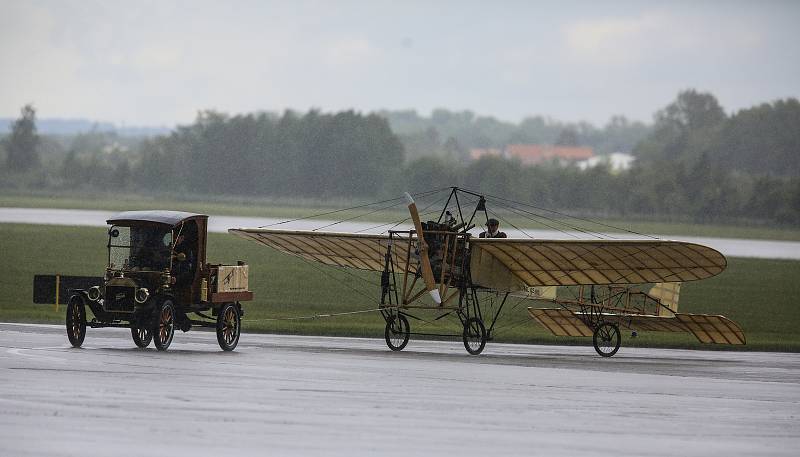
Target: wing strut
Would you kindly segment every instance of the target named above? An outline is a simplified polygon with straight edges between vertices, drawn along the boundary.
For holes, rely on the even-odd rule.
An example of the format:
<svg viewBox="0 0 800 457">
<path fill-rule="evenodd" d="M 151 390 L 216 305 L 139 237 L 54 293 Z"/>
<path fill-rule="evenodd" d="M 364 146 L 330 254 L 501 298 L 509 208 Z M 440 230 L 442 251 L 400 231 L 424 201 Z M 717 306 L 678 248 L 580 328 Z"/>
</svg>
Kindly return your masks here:
<svg viewBox="0 0 800 457">
<path fill-rule="evenodd" d="M 441 304 L 441 297 L 438 289 L 437 289 L 428 254 L 428 246 L 424 239 L 422 226 L 416 205 L 410 194 L 405 193 L 409 211 L 414 224 L 418 239 L 420 260 L 421 260 L 422 276 L 427 290 L 436 304 Z"/>
</svg>

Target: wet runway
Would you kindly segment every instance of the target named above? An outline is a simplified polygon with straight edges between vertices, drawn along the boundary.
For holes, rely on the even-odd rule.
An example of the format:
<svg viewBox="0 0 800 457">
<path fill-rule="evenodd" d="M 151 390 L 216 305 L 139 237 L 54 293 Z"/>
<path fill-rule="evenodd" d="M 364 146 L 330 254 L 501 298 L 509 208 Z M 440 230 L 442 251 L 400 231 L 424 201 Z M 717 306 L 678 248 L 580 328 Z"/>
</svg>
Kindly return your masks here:
<svg viewBox="0 0 800 457">
<path fill-rule="evenodd" d="M 382 340 L 244 334 L 235 353 L 220 352 L 213 332 L 178 333 L 168 353 L 135 349 L 126 329 L 89 329 L 83 350 L 70 348 L 62 327 L 0 323 L 0 456 L 283 455 L 502 456 L 513 455 L 701 456 L 714 455 L 796 455 L 800 445 L 800 354 L 659 350 L 624 348 L 612 359 L 600 359 L 591 347 L 534 346 L 490 344 L 482 356 L 468 356 L 459 342 L 412 341 L 402 353 L 391 353 Z"/>
</svg>

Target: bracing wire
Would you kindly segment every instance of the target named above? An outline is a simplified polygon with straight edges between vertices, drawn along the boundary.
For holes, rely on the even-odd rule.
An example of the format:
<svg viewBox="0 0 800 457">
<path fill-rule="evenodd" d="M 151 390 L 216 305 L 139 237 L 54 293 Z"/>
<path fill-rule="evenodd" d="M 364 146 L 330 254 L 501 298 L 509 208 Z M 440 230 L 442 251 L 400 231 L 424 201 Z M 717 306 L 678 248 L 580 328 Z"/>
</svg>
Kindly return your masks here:
<svg viewBox="0 0 800 457">
<path fill-rule="evenodd" d="M 393 307 L 384 307 L 380 308 L 375 308 L 362 310 L 332 313 L 315 314 L 307 316 L 284 317 L 276 318 L 247 319 L 247 322 L 266 322 L 283 321 L 306 320 L 311 320 L 315 319 L 336 317 L 345 316 L 368 313 L 380 312 Z"/>
<path fill-rule="evenodd" d="M 277 222 L 275 223 L 260 226 L 257 228 L 265 228 L 303 220 L 311 219 L 352 210 L 364 208 L 375 205 L 396 201 L 401 201 L 406 197 L 395 197 L 397 198 L 388 199 L 376 202 L 372 202 L 347 208 L 343 208 L 339 209 L 296 218 Z M 436 193 L 451 188 L 447 187 L 445 188 L 440 188 L 412 194 L 414 196 L 424 196 Z"/>
<path fill-rule="evenodd" d="M 640 233 L 635 231 L 589 219 L 571 215 L 557 211 L 522 202 L 518 202 L 509 199 L 487 194 L 486 196 L 496 200 L 515 204 L 532 208 L 540 211 L 544 211 L 568 218 L 590 223 L 620 231 L 654 239 L 659 239 L 659 238 L 651 235 Z M 533 213 L 534 214 L 541 217 L 541 215 Z"/>
<path fill-rule="evenodd" d="M 583 233 L 594 237 L 601 238 L 604 236 L 611 237 L 609 236 L 598 232 L 586 230 L 580 227 L 569 224 L 563 221 L 538 214 L 514 206 L 515 203 L 495 202 L 498 207 L 505 209 L 514 214 L 537 224 L 542 225 L 551 229 L 572 237 L 577 238 L 579 237 L 574 234 L 557 226 L 549 224 L 538 219 L 550 221 L 550 222 L 564 226 L 571 230 Z M 506 222 L 511 223 L 507 219 Z"/>
<path fill-rule="evenodd" d="M 344 287 L 346 287 L 355 292 L 371 300 L 375 300 L 375 297 L 356 287 L 346 283 L 342 282 L 340 278 L 330 273 L 327 268 L 323 268 L 316 264 L 317 263 L 301 257 L 302 260 L 314 269 L 320 272 L 326 276 L 339 282 Z M 348 271 L 347 271 L 342 268 L 336 268 L 335 270 L 350 276 L 356 279 L 363 281 L 371 287 L 379 287 L 381 283 L 374 282 Z"/>
<path fill-rule="evenodd" d="M 502 317 L 498 317 L 498 319 L 495 324 L 494 329 L 495 333 L 499 330 L 507 331 L 529 322 L 532 318 L 527 316 L 523 319 L 520 319 L 515 321 L 508 319 L 503 319 Z M 518 297 L 513 305 L 508 308 L 503 314 L 506 315 L 510 315 L 520 307 L 527 298 L 528 297 Z M 505 321 L 501 323 L 501 321 Z"/>
<path fill-rule="evenodd" d="M 377 229 L 382 227 L 391 225 L 385 232 L 392 230 L 403 223 L 407 222 L 410 218 L 410 216 L 406 216 L 405 218 L 399 220 L 365 228 L 357 231 L 354 233 L 359 233 L 363 232 Z M 439 203 L 444 200 L 447 196 L 442 196 L 429 204 L 420 210 L 419 215 L 421 216 L 431 214 L 435 211 L 428 211 L 432 205 Z"/>
<path fill-rule="evenodd" d="M 504 222 L 508 223 L 510 225 L 515 229 L 519 231 L 529 238 L 533 238 L 533 237 L 522 229 L 518 227 L 508 220 L 504 220 Z M 497 218 L 501 219 L 501 218 L 497 213 L 493 211 L 489 211 L 490 214 L 497 217 Z"/>
<path fill-rule="evenodd" d="M 532 218 L 525 215 L 525 211 L 507 204 L 501 203 L 497 203 L 497 206 L 510 212 L 533 222 L 544 226 L 568 236 L 575 238 L 579 238 L 578 236 L 571 232 L 560 228 L 554 225 L 551 225 L 541 221 L 538 221 Z M 591 232 L 583 231 L 578 229 L 577 231 L 581 231 L 584 233 L 596 236 L 599 236 L 603 234 L 596 234 Z M 514 226 L 510 221 L 506 220 L 506 222 Z M 563 223 L 560 224 L 564 225 Z"/>
<path fill-rule="evenodd" d="M 404 203 L 403 201 L 399 201 L 390 205 L 378 208 L 374 210 L 361 214 L 348 218 L 344 219 L 312 229 L 312 231 L 316 231 L 356 219 L 395 207 Z"/>
</svg>

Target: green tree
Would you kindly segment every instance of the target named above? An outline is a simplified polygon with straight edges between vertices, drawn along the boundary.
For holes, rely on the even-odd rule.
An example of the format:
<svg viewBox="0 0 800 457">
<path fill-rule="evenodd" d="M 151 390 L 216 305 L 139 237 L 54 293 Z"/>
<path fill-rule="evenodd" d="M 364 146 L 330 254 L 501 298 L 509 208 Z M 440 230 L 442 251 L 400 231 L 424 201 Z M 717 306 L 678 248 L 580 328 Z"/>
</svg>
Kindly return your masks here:
<svg viewBox="0 0 800 457">
<path fill-rule="evenodd" d="M 742 110 L 732 116 L 726 124 L 717 148 L 721 160 L 720 165 L 732 170 L 755 175 L 767 175 L 787 177 L 800 176 L 800 101 L 791 98 Z"/>
<path fill-rule="evenodd" d="M 576 129 L 571 127 L 567 127 L 562 130 L 555 142 L 556 145 L 561 146 L 578 146 L 579 142 L 578 133 Z"/>
<path fill-rule="evenodd" d="M 716 126 L 726 119 L 725 113 L 715 97 L 709 93 L 701 93 L 691 89 L 679 93 L 675 101 L 656 114 L 656 125 L 670 125 L 685 130 L 692 131 Z"/>
<path fill-rule="evenodd" d="M 680 92 L 675 101 L 655 114 L 656 120 L 653 133 L 635 148 L 634 154 L 642 160 L 695 160 L 702 151 L 708 149 L 714 145 L 726 119 L 726 115 L 714 96 L 707 93 L 700 93 L 694 90 Z"/>
<path fill-rule="evenodd" d="M 511 160 L 490 156 L 484 156 L 468 165 L 464 171 L 463 179 L 465 187 L 492 195 L 514 198 L 518 196 L 518 190 L 521 186 L 521 181 L 523 176 L 522 172 L 523 168 L 519 161 Z"/>
<path fill-rule="evenodd" d="M 11 134 L 6 140 L 7 157 L 6 161 L 8 169 L 14 171 L 27 171 L 32 169 L 39 164 L 38 146 L 40 141 L 35 124 L 36 111 L 32 105 L 28 104 L 21 109 L 21 117 L 13 123 Z"/>
<path fill-rule="evenodd" d="M 267 114 L 230 116 L 212 111 L 201 111 L 193 125 L 180 127 L 170 135 L 142 143 L 142 161 L 133 174 L 137 182 L 152 188 L 174 191 L 188 190 L 203 193 L 247 195 L 272 195 L 309 197 L 374 195 L 380 192 L 390 176 L 403 161 L 403 147 L 384 118 L 373 114 L 365 116 L 353 111 L 326 114 L 313 110 L 300 117 L 288 110 L 282 117 Z M 126 169 L 118 169 L 124 176 Z"/>
<path fill-rule="evenodd" d="M 408 163 L 402 170 L 402 175 L 404 182 L 403 189 L 413 192 L 425 191 L 455 184 L 461 171 L 455 164 L 439 157 L 427 156 L 415 160 Z"/>
<path fill-rule="evenodd" d="M 64 183 L 70 188 L 76 188 L 81 186 L 85 179 L 85 171 L 83 165 L 78 159 L 76 150 L 71 149 L 67 154 L 62 164 L 61 173 Z"/>
</svg>

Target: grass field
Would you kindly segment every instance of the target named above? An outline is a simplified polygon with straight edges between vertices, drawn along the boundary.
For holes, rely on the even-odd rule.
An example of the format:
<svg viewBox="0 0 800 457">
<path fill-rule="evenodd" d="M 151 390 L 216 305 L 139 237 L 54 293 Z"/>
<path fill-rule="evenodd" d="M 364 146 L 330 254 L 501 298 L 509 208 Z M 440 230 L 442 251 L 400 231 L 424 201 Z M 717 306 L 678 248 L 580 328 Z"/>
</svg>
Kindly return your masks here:
<svg viewBox="0 0 800 457">
<path fill-rule="evenodd" d="M 378 313 L 363 313 L 339 317 L 298 320 L 270 320 L 281 317 L 300 317 L 318 314 L 357 311 L 375 308 L 378 298 L 379 275 L 324 267 L 281 254 L 252 242 L 224 234 L 211 234 L 209 241 L 209 261 L 224 262 L 247 261 L 250 266 L 250 283 L 256 299 L 245 304 L 246 315 L 243 324 L 244 331 L 382 337 L 384 324 Z M 679 310 L 686 312 L 723 314 L 739 323 L 745 331 L 748 341 L 747 350 L 800 351 L 800 309 L 795 301 L 800 294 L 800 262 L 732 258 L 726 271 L 717 277 L 683 285 Z M 0 224 L 0 295 L 0 321 L 63 323 L 64 305 L 56 312 L 54 305 L 32 305 L 32 280 L 34 274 L 101 275 L 105 265 L 107 235 L 104 228 L 93 228 Z M 524 343 L 591 344 L 590 339 L 569 339 L 553 337 L 526 316 L 527 301 L 509 302 L 495 334 L 497 341 Z M 700 345 L 691 335 L 651 333 L 641 333 L 635 340 L 625 335 L 623 346 L 633 345 L 725 349 L 733 347 Z M 411 320 L 412 331 L 435 332 L 458 329 L 446 322 L 432 324 Z M 435 316 L 421 311 L 418 315 L 427 320 Z"/>
<path fill-rule="evenodd" d="M 256 198 L 198 199 L 159 198 L 133 195 L 104 197 L 95 195 L 79 196 L 26 196 L 0 195 L 0 207 L 62 208 L 119 211 L 145 209 L 173 209 L 213 215 L 226 215 L 283 218 L 287 219 L 310 216 L 359 205 L 366 202 L 347 200 L 333 200 L 322 203 L 317 201 Z M 596 224 L 563 217 L 550 213 L 544 213 L 546 217 L 551 217 L 586 230 L 608 232 L 630 231 L 647 234 L 715 237 L 800 241 L 800 228 L 777 228 L 770 226 L 732 225 L 702 225 L 698 224 L 598 219 Z M 500 217 L 518 227 L 547 230 L 551 226 L 566 227 L 547 219 L 538 219 L 539 224 L 507 212 Z M 407 211 L 401 202 L 397 207 L 373 213 L 363 220 L 379 222 L 395 221 L 408 217 Z M 375 207 L 339 212 L 326 218 L 342 220 L 360 215 Z M 438 209 L 431 217 L 435 219 L 438 215 Z"/>
</svg>

